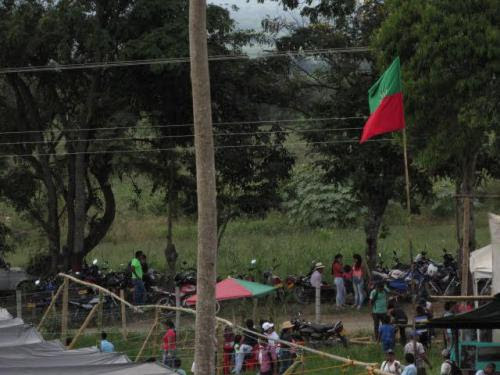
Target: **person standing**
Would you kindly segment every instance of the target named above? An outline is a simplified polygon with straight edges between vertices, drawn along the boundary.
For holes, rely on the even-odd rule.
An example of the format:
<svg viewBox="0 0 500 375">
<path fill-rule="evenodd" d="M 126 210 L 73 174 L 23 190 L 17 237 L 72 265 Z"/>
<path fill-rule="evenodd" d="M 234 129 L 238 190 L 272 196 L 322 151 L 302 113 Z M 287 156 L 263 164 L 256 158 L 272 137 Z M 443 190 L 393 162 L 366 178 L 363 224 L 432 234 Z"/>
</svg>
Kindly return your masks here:
<svg viewBox="0 0 500 375">
<path fill-rule="evenodd" d="M 292 364 L 293 362 L 291 347 L 285 344 L 281 343 L 279 354 L 279 361 L 280 363 L 279 374 L 284 374 Z M 282 325 L 282 329 L 280 339 L 284 341 L 291 342 L 293 341 L 291 330 L 295 327 L 290 321 L 285 321 Z"/>
<path fill-rule="evenodd" d="M 395 298 L 391 298 L 388 303 L 388 315 L 392 318 L 392 322 L 395 326 L 395 328 L 399 329 L 400 341 L 401 345 L 405 346 L 406 342 L 406 326 L 408 322 L 408 318 L 403 308 L 402 309 Z"/>
<path fill-rule="evenodd" d="M 393 350 L 395 345 L 395 330 L 394 326 L 390 322 L 390 318 L 387 314 L 382 320 L 382 324 L 379 327 L 379 338 L 382 345 L 382 349 L 385 353 L 389 350 Z"/>
<path fill-rule="evenodd" d="M 441 364 L 440 375 L 453 375 L 453 371 L 454 365 L 450 358 L 450 351 L 447 349 L 443 349 L 442 354 L 443 359 L 443 363 Z"/>
<path fill-rule="evenodd" d="M 407 364 L 404 368 L 404 369 L 401 375 L 417 375 L 417 369 L 414 363 L 415 362 L 415 358 L 413 354 L 409 353 L 406 353 L 405 356 L 405 360 Z"/>
<path fill-rule="evenodd" d="M 142 264 L 141 259 L 142 261 L 144 255 L 142 251 L 136 251 L 135 256 L 130 263 L 130 271 L 132 275 L 132 280 L 134 288 L 134 297 L 133 297 L 135 305 L 140 305 L 144 303 L 145 292 L 145 288 L 143 280 L 143 271 Z"/>
<path fill-rule="evenodd" d="M 257 337 L 249 332 L 245 331 L 243 334 L 240 346 L 238 351 L 235 355 L 235 366 L 233 370 L 234 374 L 240 374 L 242 370 L 245 359 L 247 356 L 251 355 L 254 349 L 257 345 Z M 254 324 L 253 320 L 249 319 L 246 322 L 246 328 L 251 331 L 254 331 Z"/>
<path fill-rule="evenodd" d="M 451 328 L 446 328 L 443 332 L 445 344 L 447 349 L 450 349 L 453 343 L 452 332 Z M 443 317 L 446 317 L 454 315 L 453 312 L 453 307 L 455 303 L 450 301 L 449 301 L 445 303 Z"/>
<path fill-rule="evenodd" d="M 428 360 L 424 346 L 418 341 L 419 337 L 417 332 L 413 332 L 411 336 L 411 340 L 405 345 L 404 350 L 404 354 L 412 354 L 414 357 L 418 375 L 426 375 L 426 370 L 425 365 L 426 363 L 431 370 L 432 366 L 429 360 Z"/>
<path fill-rule="evenodd" d="M 313 273 L 311 274 L 310 281 L 312 287 L 316 289 L 316 288 L 320 288 L 321 290 L 322 284 L 322 274 L 325 267 L 321 262 L 319 262 L 315 264 Z"/>
<path fill-rule="evenodd" d="M 342 261 L 344 257 L 340 254 L 336 254 L 332 266 L 332 274 L 336 288 L 336 305 L 337 309 L 343 308 L 345 304 L 345 292 L 343 264 Z"/>
<path fill-rule="evenodd" d="M 354 292 L 355 300 L 354 306 L 359 310 L 362 306 L 365 299 L 364 282 L 365 273 L 363 267 L 362 257 L 358 254 L 354 254 L 353 257 L 354 261 L 352 269 L 352 280 Z"/>
<path fill-rule="evenodd" d="M 174 361 L 176 357 L 176 336 L 175 325 L 170 319 L 164 322 L 165 329 L 166 327 L 166 332 L 163 338 L 163 351 L 164 349 L 163 362 L 167 367 L 173 367 Z"/>
<path fill-rule="evenodd" d="M 379 282 L 376 286 L 374 290 L 370 293 L 370 301 L 372 305 L 372 316 L 374 324 L 374 336 L 376 341 L 379 341 L 379 325 L 383 318 L 387 315 L 388 307 L 388 291 L 386 290 L 383 282 Z"/>
<path fill-rule="evenodd" d="M 400 375 L 402 370 L 400 362 L 395 359 L 395 355 L 394 350 L 390 349 L 385 352 L 386 354 L 386 359 L 382 364 L 379 370 L 389 373 L 397 375 Z"/>
<path fill-rule="evenodd" d="M 279 336 L 276 332 L 274 328 L 274 324 L 270 322 L 265 322 L 262 326 L 263 331 L 268 340 L 268 344 L 266 348 L 269 353 L 271 360 L 272 373 L 277 375 L 278 371 L 278 360 L 277 356 L 278 348 L 277 346 L 279 342 Z"/>
</svg>

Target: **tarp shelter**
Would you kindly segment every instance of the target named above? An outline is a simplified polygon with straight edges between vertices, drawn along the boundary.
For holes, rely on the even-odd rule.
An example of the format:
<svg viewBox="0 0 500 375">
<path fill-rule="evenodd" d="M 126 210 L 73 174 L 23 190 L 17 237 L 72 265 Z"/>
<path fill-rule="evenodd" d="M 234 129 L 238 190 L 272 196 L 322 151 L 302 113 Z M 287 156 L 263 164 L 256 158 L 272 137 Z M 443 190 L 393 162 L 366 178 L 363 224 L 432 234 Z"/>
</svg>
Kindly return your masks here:
<svg viewBox="0 0 500 375">
<path fill-rule="evenodd" d="M 470 271 L 473 276 L 474 280 L 481 279 L 492 279 L 492 260 L 493 262 L 492 253 L 492 246 L 491 244 L 474 251 L 470 254 L 470 259 L 469 263 Z"/>
<path fill-rule="evenodd" d="M 218 301 L 257 297 L 265 295 L 275 291 L 275 287 L 259 283 L 233 278 L 228 278 L 221 281 L 216 284 L 216 300 Z M 195 295 L 188 298 L 186 302 L 189 305 L 194 305 L 197 300 L 197 296 Z"/>
<path fill-rule="evenodd" d="M 450 316 L 439 318 L 429 320 L 428 325 L 429 327 L 440 328 L 463 329 L 500 329 L 500 294 L 497 294 L 492 301 L 477 308 L 472 311 Z"/>
<path fill-rule="evenodd" d="M 73 366 L 90 366 L 110 364 L 121 364 L 130 363 L 128 357 L 119 353 L 102 353 L 96 348 L 82 348 L 84 349 L 57 351 L 58 352 L 46 352 L 42 355 L 33 352 L 23 356 L 14 356 L 12 352 L 6 359 L 0 350 L 0 368 L 23 367 L 50 367 Z"/>
<path fill-rule="evenodd" d="M 12 315 L 4 308 L 0 308 L 0 320 L 12 319 Z"/>
<path fill-rule="evenodd" d="M 2 347 L 38 343 L 44 340 L 34 327 L 30 325 L 24 324 L 22 325 L 12 326 L 10 327 L 0 328 L 0 348 Z"/>
<path fill-rule="evenodd" d="M 0 367 L 0 374 L 5 375 L 90 375 L 171 375 L 176 373 L 166 368 L 155 363 L 149 363 L 137 364 L 133 364 L 120 364 L 89 366 L 77 366 L 55 367 L 43 367 L 39 368 L 35 367 L 22 367 L 12 368 Z"/>
<path fill-rule="evenodd" d="M 24 345 L 6 347 L 2 347 L 0 351 L 0 358 L 24 358 L 32 355 L 39 356 L 51 356 L 56 353 L 60 353 L 65 350 L 64 346 L 62 344 L 59 340 L 55 340 L 51 341 L 44 341 L 39 343 Z"/>
<path fill-rule="evenodd" d="M 24 323 L 24 321 L 20 318 L 15 318 L 11 319 L 8 319 L 0 320 L 0 328 L 4 328 L 14 326 L 23 325 Z"/>
</svg>

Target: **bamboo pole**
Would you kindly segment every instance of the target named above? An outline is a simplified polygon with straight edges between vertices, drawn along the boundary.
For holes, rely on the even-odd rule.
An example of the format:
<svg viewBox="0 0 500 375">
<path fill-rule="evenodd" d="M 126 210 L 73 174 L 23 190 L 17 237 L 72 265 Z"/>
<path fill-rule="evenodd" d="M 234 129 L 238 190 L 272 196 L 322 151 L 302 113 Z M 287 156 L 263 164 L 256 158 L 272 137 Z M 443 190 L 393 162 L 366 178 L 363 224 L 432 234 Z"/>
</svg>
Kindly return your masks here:
<svg viewBox="0 0 500 375">
<path fill-rule="evenodd" d="M 124 302 L 125 300 L 124 290 L 120 288 L 120 299 L 121 313 L 122 331 L 122 335 L 125 341 L 126 339 L 127 341 L 127 332 L 126 313 L 126 306 Z"/>
<path fill-rule="evenodd" d="M 68 323 L 68 316 L 69 294 L 69 279 L 64 279 L 63 288 L 62 314 L 61 327 L 61 341 L 65 341 L 67 333 Z"/>
<path fill-rule="evenodd" d="M 69 350 L 74 348 L 78 338 L 79 338 L 90 322 L 99 308 L 100 303 L 99 303 L 95 305 L 94 306 L 89 313 L 72 340 L 67 349 Z"/>
<path fill-rule="evenodd" d="M 41 319 L 37 327 L 37 330 L 40 330 L 47 317 L 51 310 L 54 306 L 59 296 L 63 290 L 64 283 L 58 289 L 55 295 L 54 294 L 49 305 Z"/>
<path fill-rule="evenodd" d="M 21 289 L 16 289 L 16 317 L 22 319 L 22 293 Z"/>
<path fill-rule="evenodd" d="M 158 323 L 156 320 L 155 320 L 148 333 L 142 345 L 140 350 L 137 355 L 135 359 L 135 362 L 139 362 L 137 361 L 142 357 L 142 353 L 143 353 L 149 340 L 155 329 Z"/>
</svg>

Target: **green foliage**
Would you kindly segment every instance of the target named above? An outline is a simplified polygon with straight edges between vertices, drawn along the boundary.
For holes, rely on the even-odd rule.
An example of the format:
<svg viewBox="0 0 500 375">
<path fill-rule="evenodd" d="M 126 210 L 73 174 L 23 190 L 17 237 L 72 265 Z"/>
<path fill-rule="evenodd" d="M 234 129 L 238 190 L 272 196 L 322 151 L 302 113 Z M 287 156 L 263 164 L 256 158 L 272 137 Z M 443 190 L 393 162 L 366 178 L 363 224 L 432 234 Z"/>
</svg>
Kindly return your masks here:
<svg viewBox="0 0 500 375">
<path fill-rule="evenodd" d="M 456 187 L 454 183 L 449 179 L 440 179 L 435 181 L 433 185 L 433 202 L 431 208 L 433 214 L 439 217 L 447 217 L 451 215 L 455 210 L 456 192 Z"/>
<path fill-rule="evenodd" d="M 331 183 L 325 182 L 325 173 L 320 168 L 306 165 L 295 168 L 293 177 L 284 189 L 284 206 L 291 223 L 306 225 L 312 227 L 335 227 L 333 226 L 345 227 L 354 224 L 359 214 L 359 203 L 356 199 L 351 187 L 347 185 L 335 185 Z"/>
<path fill-rule="evenodd" d="M 13 242 L 12 244 L 11 236 L 12 232 L 11 231 L 6 225 L 1 222 L 0 223 L 0 258 L 3 257 L 6 253 L 11 252 L 15 249 Z"/>
<path fill-rule="evenodd" d="M 373 43 L 379 58 L 380 66 L 386 66 L 396 55 L 401 57 L 406 111 L 408 118 L 411 147 L 418 151 L 418 162 L 435 175 L 445 175 L 461 179 L 467 174 L 483 168 L 490 169 L 498 162 L 488 156 L 489 148 L 496 145 L 488 141 L 499 124 L 500 86 L 497 81 L 500 70 L 500 2 L 488 0 L 439 0 L 409 1 L 393 0 L 386 2 L 387 17 L 376 34 Z"/>
</svg>

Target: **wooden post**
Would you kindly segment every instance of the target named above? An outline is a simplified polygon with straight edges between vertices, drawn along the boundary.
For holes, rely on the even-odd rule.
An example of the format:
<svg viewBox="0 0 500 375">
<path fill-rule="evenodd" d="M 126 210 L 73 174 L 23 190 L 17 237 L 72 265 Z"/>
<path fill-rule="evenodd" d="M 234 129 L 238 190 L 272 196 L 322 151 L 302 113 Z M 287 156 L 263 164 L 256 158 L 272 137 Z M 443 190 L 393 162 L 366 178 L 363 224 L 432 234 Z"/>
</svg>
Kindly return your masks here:
<svg viewBox="0 0 500 375">
<path fill-rule="evenodd" d="M 464 196 L 463 201 L 463 232 L 462 263 L 462 267 L 461 274 L 462 272 L 461 283 L 461 295 L 468 295 L 469 277 L 469 259 L 470 251 L 469 247 L 470 235 L 470 196 Z"/>
<path fill-rule="evenodd" d="M 316 287 L 315 290 L 315 319 L 316 323 L 320 323 L 321 321 L 321 288 Z"/>
<path fill-rule="evenodd" d="M 213 340 L 215 335 L 216 315 L 216 301 L 215 296 L 217 253 L 218 253 L 217 236 L 216 174 L 215 170 L 214 141 L 212 122 L 210 81 L 208 57 L 206 12 L 207 6 L 206 0 L 189 0 L 189 32 L 191 83 L 192 88 L 194 131 L 197 191 L 198 233 L 197 272 L 197 300 L 195 330 L 195 373 L 210 375 L 215 373 L 215 349 Z"/>
<path fill-rule="evenodd" d="M 64 342 L 66 338 L 68 326 L 68 316 L 69 294 L 69 280 L 65 277 L 63 284 L 63 299 L 62 304 L 61 337 L 61 341 Z"/>
<path fill-rule="evenodd" d="M 103 312 L 104 296 L 102 292 L 103 291 L 99 291 L 98 315 L 97 320 L 98 320 L 97 324 L 99 332 L 102 332 L 103 324 Z"/>
<path fill-rule="evenodd" d="M 253 298 L 253 306 L 252 315 L 252 319 L 254 322 L 255 323 L 257 319 L 258 300 L 258 299 L 259 298 Z"/>
<path fill-rule="evenodd" d="M 155 320 L 156 324 L 155 331 L 153 335 L 152 352 L 152 356 L 156 358 L 158 343 L 158 329 L 160 325 L 159 322 L 160 310 L 161 309 L 157 308 L 155 310 Z"/>
<path fill-rule="evenodd" d="M 180 308 L 181 306 L 180 289 L 177 285 L 175 288 L 175 302 L 176 308 Z M 181 312 L 180 310 L 176 310 L 175 315 L 176 313 L 175 322 L 175 327 L 178 332 L 180 329 L 180 324 Z"/>
<path fill-rule="evenodd" d="M 16 289 L 16 314 L 17 318 L 21 318 L 22 320 L 22 292 L 20 289 Z"/>
<path fill-rule="evenodd" d="M 120 300 L 121 310 L 122 332 L 123 339 L 126 340 L 127 340 L 127 333 L 126 314 L 126 307 L 123 301 L 125 299 L 124 290 L 122 289 L 120 289 L 120 296 L 121 302 Z"/>
<path fill-rule="evenodd" d="M 83 323 L 75 335 L 73 339 L 67 348 L 68 350 L 73 349 L 79 337 L 83 332 L 86 328 L 94 316 L 99 307 L 99 304 L 96 304 L 91 310 L 87 316 Z"/>
<path fill-rule="evenodd" d="M 58 289 L 55 295 L 52 296 L 52 300 L 41 319 L 37 327 L 37 330 L 40 330 L 47 317 L 51 310 L 54 306 L 59 296 L 63 290 L 64 284 L 62 284 Z"/>
</svg>

